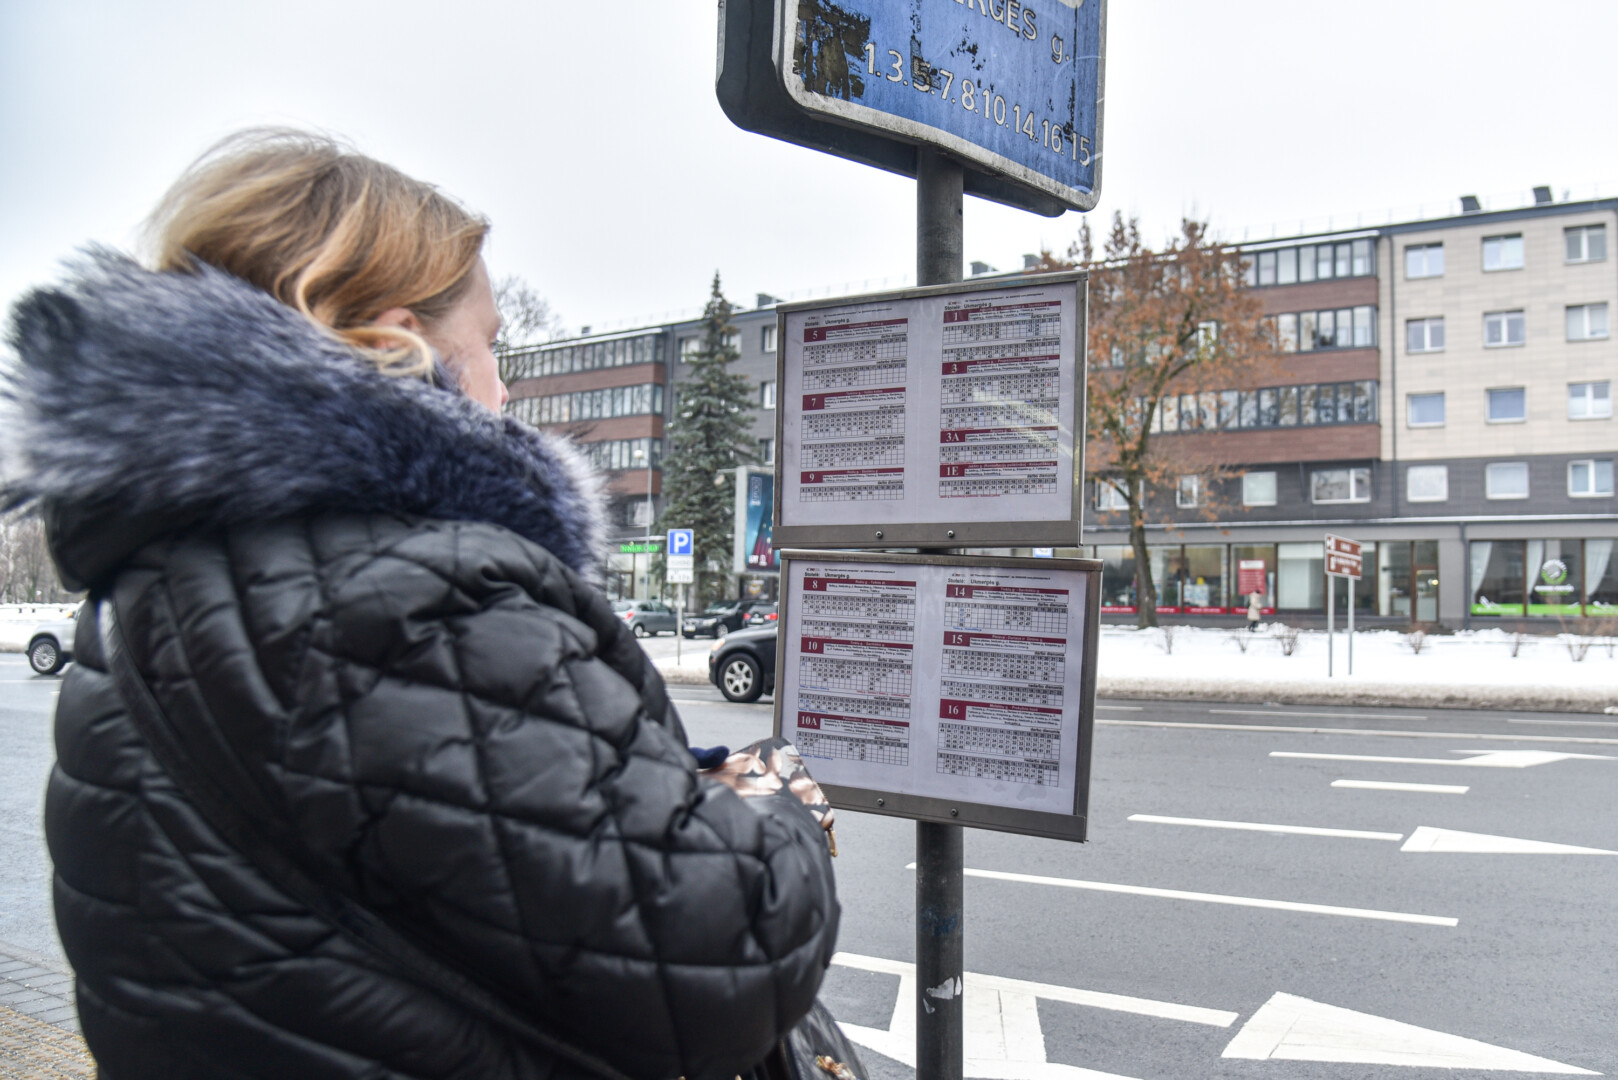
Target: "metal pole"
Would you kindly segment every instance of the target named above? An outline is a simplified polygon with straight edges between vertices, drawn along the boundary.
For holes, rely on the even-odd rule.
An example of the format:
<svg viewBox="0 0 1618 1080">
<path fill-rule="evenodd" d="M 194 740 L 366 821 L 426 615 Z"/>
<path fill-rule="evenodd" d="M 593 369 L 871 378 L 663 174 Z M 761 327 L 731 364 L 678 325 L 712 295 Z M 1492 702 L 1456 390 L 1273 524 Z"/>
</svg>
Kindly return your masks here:
<svg viewBox="0 0 1618 1080">
<path fill-rule="evenodd" d="M 1328 677 L 1333 677 L 1334 646 L 1333 642 L 1334 618 L 1335 578 L 1327 574 L 1328 598 Z"/>
<path fill-rule="evenodd" d="M 647 456 L 647 511 L 645 541 L 647 560 L 646 599 L 651 599 L 651 568 L 652 564 L 651 549 L 653 514 L 654 507 L 652 489 L 653 485 L 652 462 L 650 450 L 650 440 L 648 440 Z"/>
<path fill-rule="evenodd" d="M 1347 641 L 1347 674 L 1352 677 L 1353 671 L 1354 616 L 1355 598 L 1355 584 L 1357 579 L 1350 577 L 1348 581 Z"/>
<path fill-rule="evenodd" d="M 961 1080 L 964 1071 L 962 985 L 963 959 L 963 832 L 959 826 L 918 821 L 916 839 L 917 866 L 916 883 L 916 1080 Z M 963 236 L 962 216 L 963 172 L 960 164 L 924 147 L 917 152 L 917 285 L 952 283 L 962 280 Z"/>
</svg>

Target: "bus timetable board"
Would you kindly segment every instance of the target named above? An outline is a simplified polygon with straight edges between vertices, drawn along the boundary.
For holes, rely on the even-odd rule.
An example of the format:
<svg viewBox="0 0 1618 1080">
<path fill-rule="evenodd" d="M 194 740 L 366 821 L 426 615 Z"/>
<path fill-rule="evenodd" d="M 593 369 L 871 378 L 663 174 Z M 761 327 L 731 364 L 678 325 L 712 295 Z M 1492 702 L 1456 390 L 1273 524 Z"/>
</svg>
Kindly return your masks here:
<svg viewBox="0 0 1618 1080">
<path fill-rule="evenodd" d="M 1085 276 L 1076 272 L 949 285 L 778 307 L 778 387 L 774 543 L 782 547 L 1074 546 L 1080 533 L 1084 402 Z"/>
<path fill-rule="evenodd" d="M 792 740 L 835 807 L 1072 840 L 1085 839 L 1093 720 L 1101 564 L 1096 560 L 793 551 L 782 551 L 783 580 L 775 700 L 775 732 Z"/>
</svg>

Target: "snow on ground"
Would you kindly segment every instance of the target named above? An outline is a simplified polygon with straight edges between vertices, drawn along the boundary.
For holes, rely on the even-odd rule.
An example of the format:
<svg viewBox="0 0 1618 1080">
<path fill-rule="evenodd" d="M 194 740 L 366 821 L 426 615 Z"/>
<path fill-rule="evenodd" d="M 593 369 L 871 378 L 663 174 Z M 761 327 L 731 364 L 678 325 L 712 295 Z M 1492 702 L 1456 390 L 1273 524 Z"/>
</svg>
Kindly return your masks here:
<svg viewBox="0 0 1618 1080">
<path fill-rule="evenodd" d="M 1354 675 L 1347 674 L 1347 635 L 1335 634 L 1335 677 L 1327 678 L 1327 636 L 1324 631 L 1299 631 L 1293 653 L 1285 654 L 1276 624 L 1263 624 L 1259 632 L 1184 626 L 1144 630 L 1115 626 L 1103 626 L 1098 647 L 1098 691 L 1102 696 L 1248 701 L 1334 702 L 1367 704 L 1597 711 L 1618 706 L 1618 639 L 1515 635 L 1495 628 L 1425 636 L 1417 653 L 1412 635 L 1394 630 L 1360 631 L 1354 637 Z M 669 655 L 654 661 L 671 682 L 707 682 L 708 641 L 688 643 L 681 664 Z"/>
</svg>

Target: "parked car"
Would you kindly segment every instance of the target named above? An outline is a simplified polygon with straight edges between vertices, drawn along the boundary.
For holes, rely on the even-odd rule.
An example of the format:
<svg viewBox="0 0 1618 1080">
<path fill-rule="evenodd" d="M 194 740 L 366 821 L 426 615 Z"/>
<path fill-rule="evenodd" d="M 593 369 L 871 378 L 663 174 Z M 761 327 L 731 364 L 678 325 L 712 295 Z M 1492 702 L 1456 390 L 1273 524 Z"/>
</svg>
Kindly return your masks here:
<svg viewBox="0 0 1618 1080">
<path fill-rule="evenodd" d="M 778 604 L 757 604 L 747 612 L 745 625 L 749 627 L 760 626 L 774 626 L 778 619 Z"/>
<path fill-rule="evenodd" d="M 77 610 L 73 615 L 66 619 L 48 621 L 37 626 L 28 643 L 26 653 L 29 662 L 34 671 L 42 675 L 55 674 L 71 661 L 74 636 L 76 630 Z"/>
<path fill-rule="evenodd" d="M 702 612 L 685 617 L 682 632 L 686 638 L 705 636 L 719 637 L 742 628 L 748 612 L 760 602 L 751 600 L 719 602 L 711 605 Z"/>
<path fill-rule="evenodd" d="M 772 625 L 732 632 L 714 643 L 709 654 L 709 678 L 727 699 L 734 702 L 754 702 L 763 694 L 773 694 L 775 684 L 777 628 Z"/>
<path fill-rule="evenodd" d="M 672 607 L 660 601 L 650 600 L 622 600 L 613 603 L 613 611 L 628 624 L 636 637 L 641 638 L 657 635 L 665 631 L 672 633 L 678 630 L 677 617 Z"/>
</svg>

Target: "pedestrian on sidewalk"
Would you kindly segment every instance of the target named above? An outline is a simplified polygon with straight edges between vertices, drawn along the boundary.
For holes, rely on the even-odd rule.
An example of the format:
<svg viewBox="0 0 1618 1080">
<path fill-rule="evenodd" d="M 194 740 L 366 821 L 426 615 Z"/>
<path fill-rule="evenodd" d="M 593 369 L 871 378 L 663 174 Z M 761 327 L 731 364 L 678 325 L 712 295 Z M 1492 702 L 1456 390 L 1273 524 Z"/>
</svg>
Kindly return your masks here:
<svg viewBox="0 0 1618 1080">
<path fill-rule="evenodd" d="M 1254 632 L 1258 630 L 1262 615 L 1262 595 L 1256 590 L 1249 595 L 1246 615 L 1248 622 L 1248 632 Z"/>
<path fill-rule="evenodd" d="M 39 510 L 62 581 L 89 594 L 56 715 L 57 760 L 45 802 L 58 928 L 76 975 L 81 1027 L 104 1076 L 121 1080 L 235 1077 L 412 1078 L 731 1077 L 755 1064 L 810 1007 L 834 950 L 838 913 L 826 835 L 810 810 L 812 782 L 795 774 L 775 785 L 700 774 L 660 678 L 596 584 L 604 545 L 601 482 L 568 444 L 499 414 L 506 397 L 492 349 L 501 325 L 481 251 L 488 224 L 434 188 L 323 136 L 261 131 L 228 139 L 185 173 L 154 215 L 149 265 L 99 248 L 15 307 L 9 334 L 20 361 L 0 376 L 0 428 L 19 467 L 0 504 Z"/>
</svg>

